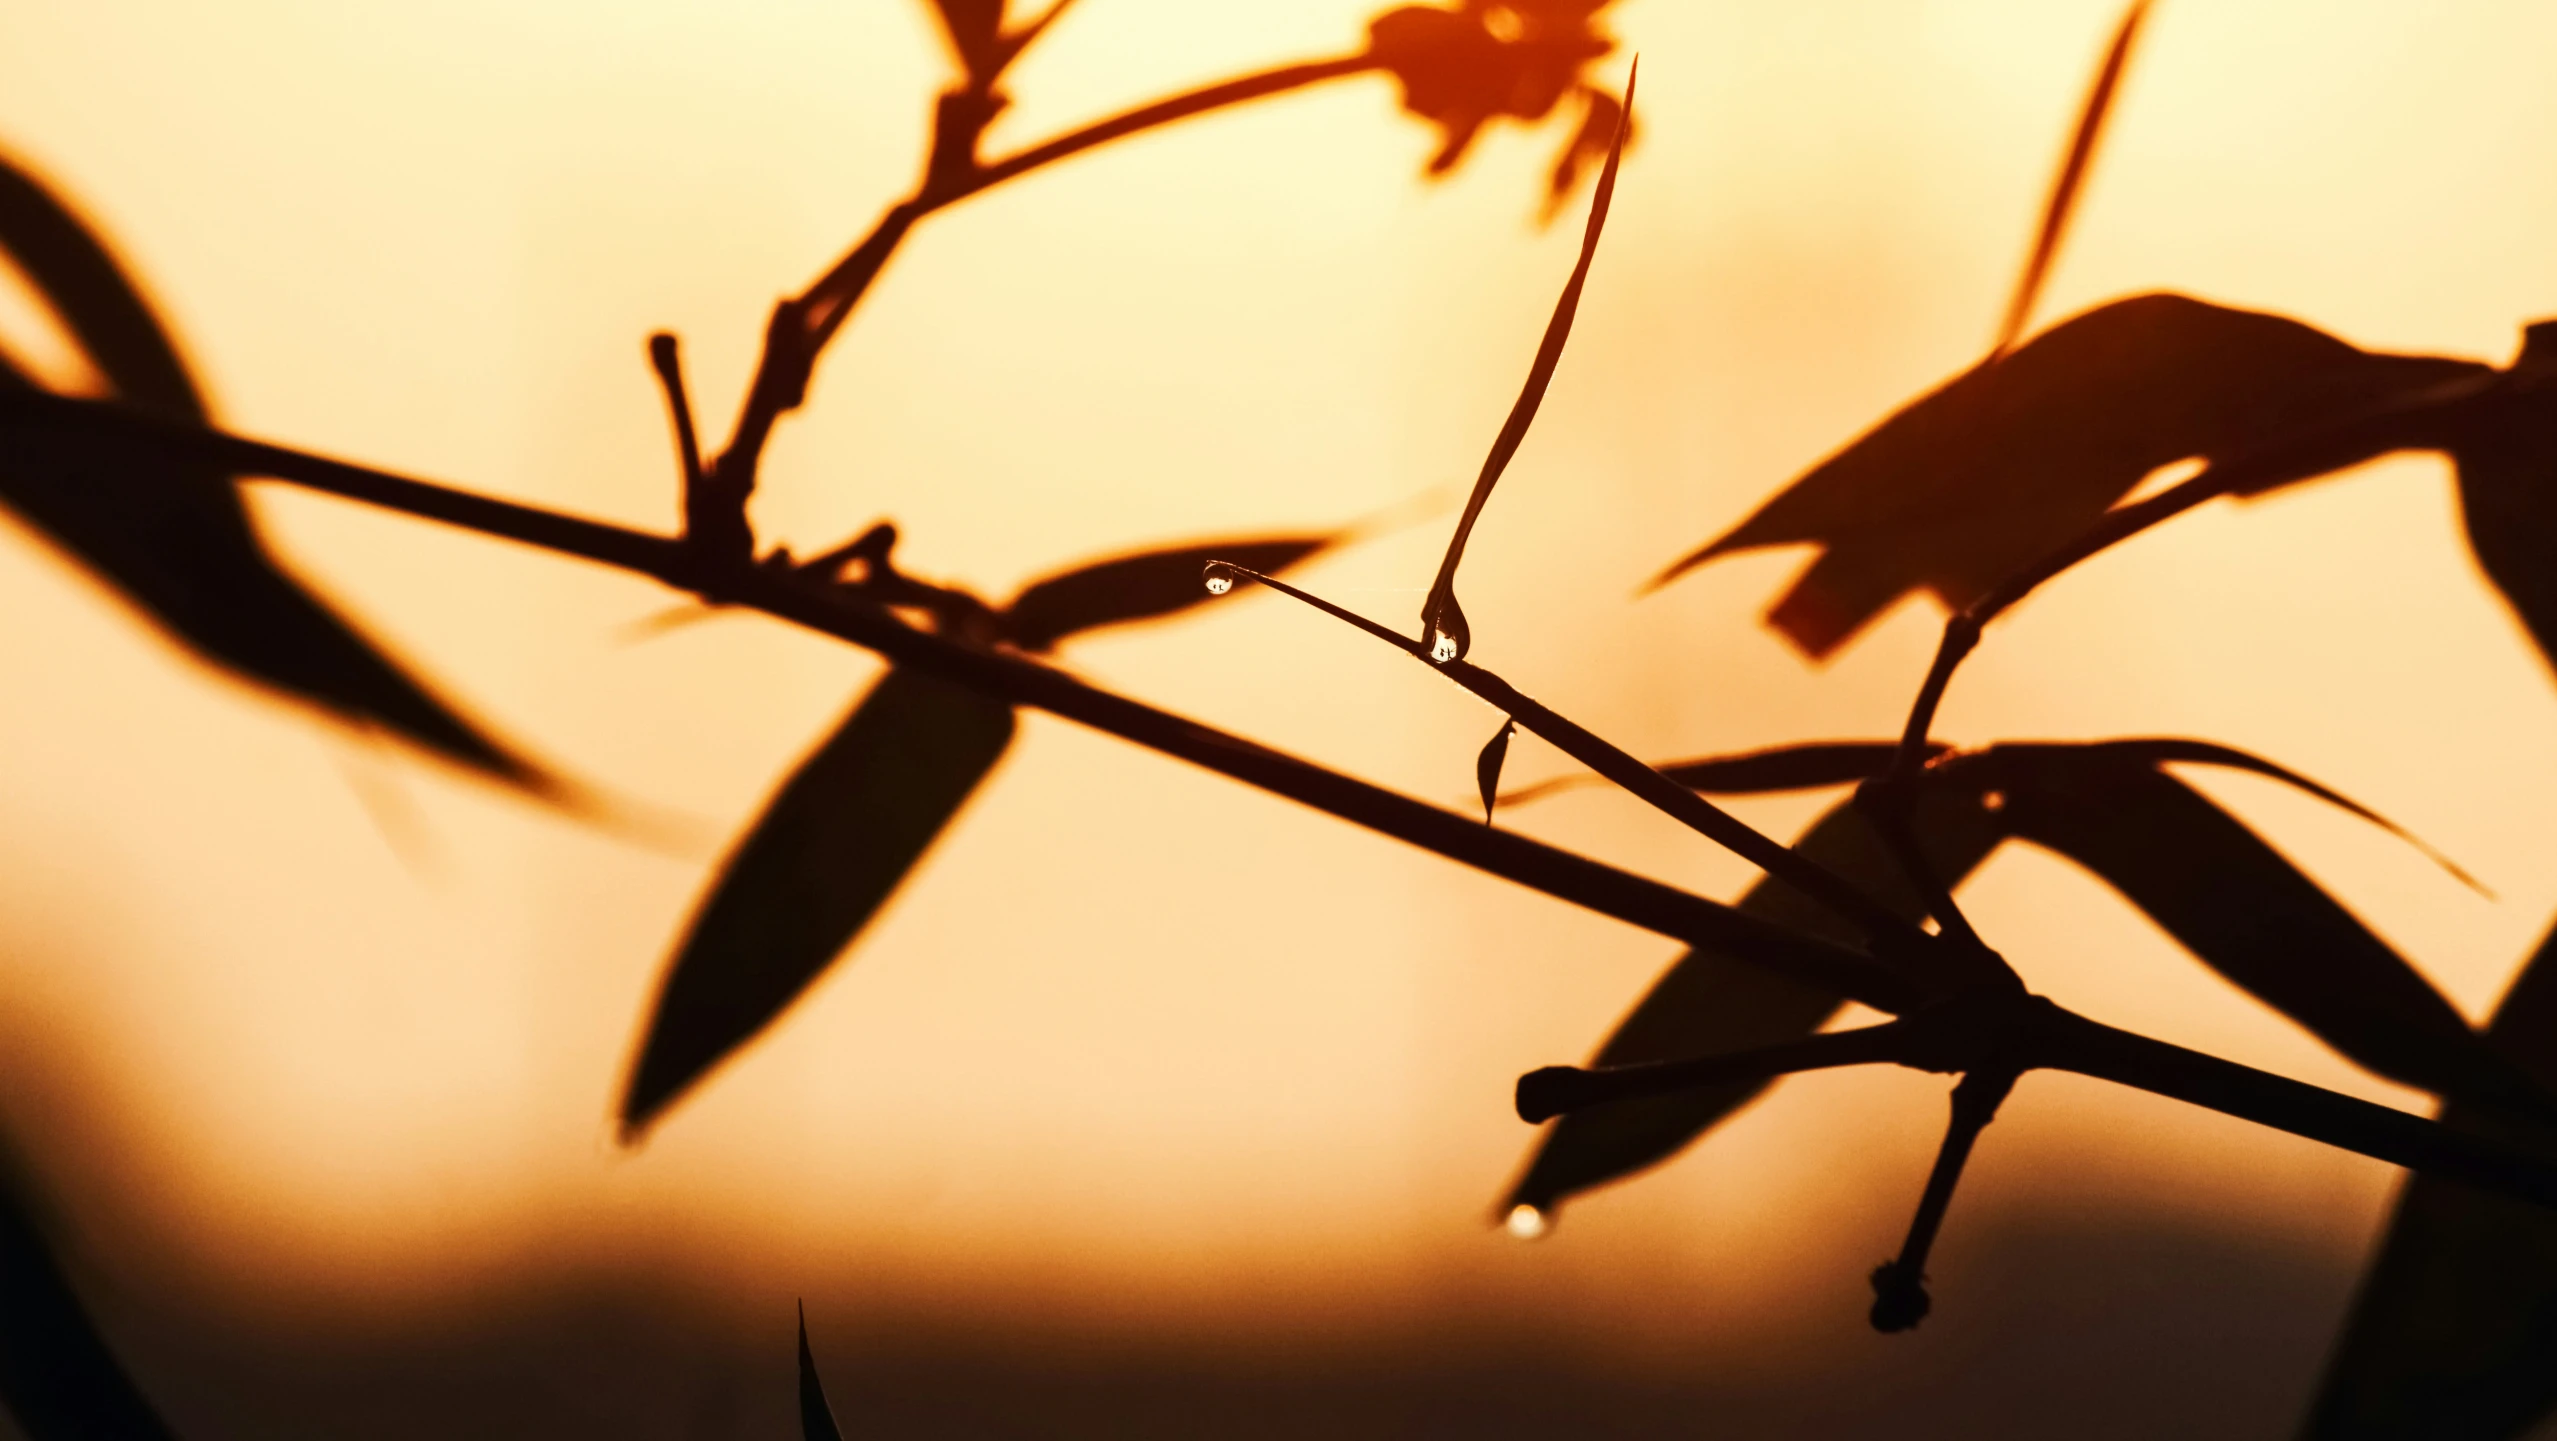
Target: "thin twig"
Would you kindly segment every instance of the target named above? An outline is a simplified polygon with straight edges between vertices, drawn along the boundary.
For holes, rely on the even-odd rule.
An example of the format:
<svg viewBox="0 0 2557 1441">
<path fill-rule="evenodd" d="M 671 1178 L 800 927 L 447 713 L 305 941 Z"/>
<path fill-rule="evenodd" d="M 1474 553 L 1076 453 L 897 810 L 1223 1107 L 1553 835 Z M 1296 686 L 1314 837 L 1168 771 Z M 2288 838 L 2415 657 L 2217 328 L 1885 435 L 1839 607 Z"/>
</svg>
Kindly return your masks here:
<svg viewBox="0 0 2557 1441">
<path fill-rule="evenodd" d="M 1402 651 L 1514 719 L 1517 723 L 1613 783 L 1799 891 L 1856 927 L 1879 953 L 1945 992 L 1961 989 L 1983 978 L 1948 962 L 1948 950 L 1889 907 L 1815 860 L 1780 843 L 1591 731 L 1520 692 L 1498 676 L 1467 661 L 1442 658 L 1429 646 L 1287 583 L 1221 560 L 1210 564 L 1208 573 L 1246 578 L 1316 608 Z"/>
</svg>

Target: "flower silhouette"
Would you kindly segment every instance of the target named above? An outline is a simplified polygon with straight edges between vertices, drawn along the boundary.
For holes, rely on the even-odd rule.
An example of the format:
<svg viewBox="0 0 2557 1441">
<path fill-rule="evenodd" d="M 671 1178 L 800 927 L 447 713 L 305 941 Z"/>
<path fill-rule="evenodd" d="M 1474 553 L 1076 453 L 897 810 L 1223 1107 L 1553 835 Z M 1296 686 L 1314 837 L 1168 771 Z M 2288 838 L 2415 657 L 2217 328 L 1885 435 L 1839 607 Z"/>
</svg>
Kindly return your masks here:
<svg viewBox="0 0 2557 1441">
<path fill-rule="evenodd" d="M 1453 10 L 1415 5 L 1390 11 L 1372 22 L 1370 54 L 1402 83 L 1404 109 L 1439 126 L 1445 139 L 1427 167 L 1430 175 L 1446 174 L 1459 162 L 1486 121 L 1503 116 L 1529 122 L 1543 120 L 1568 98 L 1579 98 L 1584 108 L 1582 122 L 1556 162 L 1548 206 L 1567 195 L 1587 162 L 1605 156 L 1623 110 L 1617 97 L 1583 78 L 1589 64 L 1613 51 L 1616 41 L 1595 24 L 1609 0 L 1463 0 Z"/>
</svg>

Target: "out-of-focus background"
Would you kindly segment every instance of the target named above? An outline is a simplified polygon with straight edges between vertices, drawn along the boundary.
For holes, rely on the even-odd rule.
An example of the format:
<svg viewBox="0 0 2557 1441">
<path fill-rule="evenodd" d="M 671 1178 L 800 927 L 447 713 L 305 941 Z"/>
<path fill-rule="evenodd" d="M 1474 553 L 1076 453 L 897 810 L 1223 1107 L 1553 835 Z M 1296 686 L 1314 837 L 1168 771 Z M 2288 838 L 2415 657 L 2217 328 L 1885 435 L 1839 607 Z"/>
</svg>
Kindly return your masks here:
<svg viewBox="0 0 2557 1441">
<path fill-rule="evenodd" d="M 1935 1261 L 1937 1315 L 1911 1337 L 1866 1331 L 1864 1271 L 1895 1247 L 1941 1126 L 1943 1080 L 1889 1069 L 1799 1078 L 1671 1166 L 1577 1204 L 1532 1246 L 1489 1224 L 1531 1135 L 1507 1104 L 1518 1071 L 1585 1055 L 1676 948 L 1044 715 L 853 957 L 631 1153 L 606 1119 L 663 957 L 727 838 L 877 669 L 871 658 L 746 617 L 631 639 L 671 598 L 643 581 L 273 488 L 257 507 L 295 566 L 542 755 L 682 818 L 646 844 L 581 826 L 288 710 L 183 659 L 20 529 L 0 529 L 0 1120 L 67 1223 L 82 1284 L 145 1384 L 188 1436 L 787 1436 L 792 1302 L 803 1297 L 840 1413 L 869 1435 L 2270 1436 L 2298 1414 L 2399 1178 L 2386 1167 L 2089 1081 L 2033 1075 L 1984 1142 Z M 0 144 L 87 209 L 153 290 L 235 429 L 637 525 L 673 524 L 674 468 L 641 337 L 680 331 L 703 409 L 723 432 L 772 300 L 818 273 L 907 184 L 946 56 L 915 0 L 387 5 L 84 0 L 0 12 Z M 1627 0 L 1610 22 L 1643 63 L 1642 126 L 1568 359 L 1468 562 L 1478 659 L 1647 756 L 1891 731 L 1937 627 L 1914 603 L 1824 668 L 1804 665 L 1756 621 L 1800 555 L 1731 560 L 1642 600 L 1634 586 L 1987 343 L 2113 0 Z M 893 516 L 908 567 L 1001 594 L 1047 569 L 1144 542 L 1334 525 L 1468 482 L 1523 373 L 1578 229 L 1532 223 L 1559 129 L 1497 129 L 1449 182 L 1419 182 L 1434 140 L 1371 78 L 1224 115 L 1065 165 L 927 222 L 868 300 L 775 447 L 756 519 L 803 553 Z M 2059 583 L 1998 629 L 1944 711 L 1952 739 L 2187 733 L 2261 750 L 2383 809 L 2482 874 L 2490 903 L 2375 831 L 2256 780 L 2199 774 L 2481 1018 L 2557 905 L 2557 695 L 2465 554 L 2444 467 L 2414 458 L 2183 521 Z M 2169 0 L 2154 19 L 2042 318 L 2152 287 L 2299 315 L 2361 344 L 2500 359 L 2557 300 L 2557 12 L 2526 4 Z M 1496 716 L 1338 626 L 1258 596 L 1068 647 L 1071 666 L 1127 692 L 1455 806 Z M 2373 1098 L 2414 1105 L 2236 994 L 2068 863 L 2010 850 L 1965 901 L 2037 987 L 2098 1017 Z M 1355 46 L 1365 0 L 1084 0 L 1015 74 L 1008 143 L 1223 74 Z M 1745 871 L 1633 803 L 1592 789 L 1503 822 L 1721 896 Z M 1446 509 L 1312 567 L 1308 584 L 1390 621 L 1412 614 L 1445 532 Z M 1748 805 L 1767 827 L 1799 827 L 1821 797 Z M 0 327 L 41 351 L 28 307 L 5 300 Z M 1513 778 L 1568 764 L 1522 737 Z"/>
</svg>

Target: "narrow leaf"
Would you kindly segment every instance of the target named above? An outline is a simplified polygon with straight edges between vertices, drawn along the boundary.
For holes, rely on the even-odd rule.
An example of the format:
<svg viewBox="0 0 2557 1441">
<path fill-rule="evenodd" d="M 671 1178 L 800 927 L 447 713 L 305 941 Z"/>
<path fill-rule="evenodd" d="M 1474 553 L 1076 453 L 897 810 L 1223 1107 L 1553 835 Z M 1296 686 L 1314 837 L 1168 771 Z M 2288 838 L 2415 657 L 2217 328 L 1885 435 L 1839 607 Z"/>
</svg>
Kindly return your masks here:
<svg viewBox="0 0 2557 1441">
<path fill-rule="evenodd" d="M 809 986 L 867 925 L 1005 752 L 1016 725 L 1009 705 L 968 688 L 915 672 L 891 670 L 782 785 L 727 861 L 673 959 L 652 1012 L 620 1113 L 626 1136 L 638 1135 L 703 1074 L 763 1030 Z"/>
<path fill-rule="evenodd" d="M 1821 552 L 1769 614 L 1769 622 L 1808 655 L 1827 655 L 1911 590 L 1929 590 L 1957 609 L 2085 530 L 2153 471 L 2193 458 L 2215 461 L 2270 450 L 2281 441 L 2383 409 L 2446 381 L 2490 373 L 2470 361 L 2363 351 L 2294 320 L 2154 293 L 2105 304 L 2054 326 L 1991 366 L 1973 368 L 1910 404 L 1787 486 L 1743 523 L 1662 572 L 1654 587 L 1716 557 L 1769 546 L 1813 543 Z M 2355 463 L 2364 455 L 2322 453 L 2314 469 L 2264 477 L 2251 493 Z"/>
<path fill-rule="evenodd" d="M 2124 14 L 2084 103 L 2059 175 L 2055 180 L 2038 233 L 1991 350 L 1992 358 L 2003 354 L 2021 336 L 2067 226 L 2136 37 L 2149 9 L 2149 0 L 2135 0 Z"/>
<path fill-rule="evenodd" d="M 2314 1404 L 2302 1441 L 2359 1441 L 2400 1437 L 2439 1441 L 2510 1441 L 2557 1409 L 2557 1210 L 2419 1173 L 2409 1178 Z M 2557 932 L 2538 947 L 2502 1002 L 2488 1030 L 2489 1044 L 2550 1089 L 2557 1089 Z M 2442 1117 L 2454 1129 L 2548 1152 L 2557 1150 L 2557 1129 L 2454 1102 Z"/>
<path fill-rule="evenodd" d="M 1609 1037 L 1590 1064 L 1616 1066 L 1749 1050 L 1796 1040 L 1818 1031 L 1840 1008 L 1838 996 L 1706 948 L 1696 948 L 1676 962 Z M 1745 1083 L 1613 1103 L 1567 1114 L 1547 1132 L 1503 1206 L 1548 1214 L 1571 1194 L 1623 1177 L 1666 1158 L 1764 1092 L 1765 1083 Z M 1793 848 L 1882 900 L 1914 923 L 1927 912 L 1891 850 L 1850 800 L 1825 813 Z M 1999 816 L 1982 808 L 1977 792 L 1930 784 L 1921 794 L 1912 822 L 1934 873 L 1951 886 L 1970 874 L 2004 838 Z M 1763 919 L 1850 944 L 1860 937 L 1830 911 L 1777 881 L 1764 880 L 1743 896 L 1738 908 Z"/>
<path fill-rule="evenodd" d="M 14 1177 L 0 1174 L 0 1401 L 29 1441 L 170 1441 L 171 1434 L 103 1340 L 58 1264 Z"/>
<path fill-rule="evenodd" d="M 2177 738 L 2136 738 L 2093 743 L 2084 748 L 2151 765 L 2168 762 L 2203 764 L 2248 772 L 2284 783 L 2381 829 L 2414 848 L 2467 887 L 2491 897 L 2491 891 L 2455 861 L 2396 822 L 2310 778 L 2261 757 L 2217 743 Z M 2021 749 L 2012 743 L 2001 749 Z"/>
<path fill-rule="evenodd" d="M 1498 796 L 1498 782 L 1516 726 L 1514 721 L 1505 718 L 1503 723 L 1479 753 L 1476 766 L 1479 789 L 1483 805 L 1486 825 L 1491 823 Z"/>
<path fill-rule="evenodd" d="M 123 445 L 100 433 L 0 432 L 0 501 L 197 655 L 236 674 L 361 723 L 378 725 L 466 765 L 532 789 L 556 793 L 558 784 L 455 711 L 275 563 L 254 532 L 235 486 L 225 476 L 184 466 L 147 447 Z M 165 419 L 202 424 L 205 406 L 174 346 L 133 283 L 78 218 L 31 176 L 0 160 L 0 244 L 36 284 L 122 400 Z"/>
<path fill-rule="evenodd" d="M 2532 1107 L 2549 1106 L 2537 1087 L 2492 1051 L 2430 982 L 2249 828 L 2200 793 L 2133 754 L 2090 747 L 2038 746 L 1993 749 L 1975 773 L 2004 792 L 2003 816 L 2016 836 L 2063 854 L 2106 880 L 2204 963 L 2361 1065 L 2381 1075 L 2443 1095 Z"/>
<path fill-rule="evenodd" d="M 1205 564 L 1217 558 L 1259 573 L 1280 574 L 1338 543 L 1342 536 L 1332 535 L 1249 539 L 1206 543 L 1116 556 L 1037 580 L 1023 589 L 1005 613 L 1005 624 L 1013 642 L 1026 650 L 1045 651 L 1080 631 L 1168 616 L 1212 598 L 1199 582 Z"/>
<path fill-rule="evenodd" d="M 1455 575 L 1471 532 L 1490 495 L 1530 428 L 1562 355 L 1608 213 L 1633 112 L 1634 76 L 1629 75 L 1622 111 L 1593 199 L 1578 260 L 1558 301 L 1521 392 L 1485 460 L 1422 609 L 1423 641 L 1441 661 L 1462 659 L 1470 648 L 1470 631 L 1454 592 Z"/>
<path fill-rule="evenodd" d="M 798 1328 L 799 1399 L 804 1441 L 841 1441 L 841 1435 L 826 1397 L 809 1342 L 803 1303 L 800 1309 Z"/>
</svg>

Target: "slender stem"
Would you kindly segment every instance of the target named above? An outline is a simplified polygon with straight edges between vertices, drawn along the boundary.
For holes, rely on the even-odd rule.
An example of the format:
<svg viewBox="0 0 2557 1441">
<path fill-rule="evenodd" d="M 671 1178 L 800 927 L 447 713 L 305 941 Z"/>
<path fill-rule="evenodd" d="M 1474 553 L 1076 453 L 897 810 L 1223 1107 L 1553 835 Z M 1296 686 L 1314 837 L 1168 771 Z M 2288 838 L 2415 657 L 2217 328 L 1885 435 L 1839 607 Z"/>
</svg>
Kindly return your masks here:
<svg viewBox="0 0 2557 1441">
<path fill-rule="evenodd" d="M 728 601 L 876 651 L 883 657 L 1090 726 L 1631 925 L 1750 961 L 1893 1014 L 1915 1011 L 1926 998 L 1907 978 L 1860 952 L 1479 822 L 1106 691 L 1025 658 L 968 646 L 906 625 L 878 606 L 784 568 L 759 566 L 736 578 Z M 2025 997 L 2026 1035 L 2001 1064 L 2070 1070 L 2187 1102 L 2365 1155 L 2557 1206 L 2557 1159 L 2447 1129 L 2432 1121 L 2096 1023 Z M 10 426 L 99 432 L 194 463 L 164 471 L 173 484 L 229 483 L 195 476 L 237 475 L 266 477 L 652 577 L 679 588 L 697 589 L 697 562 L 682 541 L 555 513 L 142 414 L 117 404 L 0 387 L 0 434 Z M 1929 1013 L 1944 1024 L 1912 1025 L 1902 1063 L 1936 1071 L 1955 1066 L 1980 1043 L 1962 1028 L 1973 1017 L 1996 1017 L 1985 1009 Z"/>
<path fill-rule="evenodd" d="M 2440 1175 L 2557 1208 L 2557 1157 L 2450 1129 L 2435 1121 L 2115 1028 L 2052 1007 L 2033 1049 L 2031 1063 L 2107 1080 L 2202 1107 L 2410 1169 Z"/>
<path fill-rule="evenodd" d="M 973 193 L 1108 142 L 1208 112 L 1323 82 L 1380 69 L 1380 61 L 1364 53 L 1325 60 L 1292 64 L 1208 86 L 1132 110 L 1031 147 L 981 167 L 966 193 Z"/>
<path fill-rule="evenodd" d="M 1292 585 L 1241 566 L 1215 560 L 1207 572 L 1247 578 L 1322 611 L 1419 660 L 1605 778 L 1833 910 L 1893 959 L 1924 974 L 1934 969 L 1932 938 L 1819 862 L 1779 843 L 1599 736 L 1522 693 L 1496 675 L 1462 660 L 1437 660 L 1427 645 Z M 1936 976 L 1945 990 L 1958 989 L 1965 979 L 1945 972 Z"/>
<path fill-rule="evenodd" d="M 566 516 L 212 431 L 165 422 L 115 404 L 0 389 L 0 423 L 102 432 L 198 463 L 202 474 L 263 476 L 631 571 L 698 594 L 714 584 L 720 601 L 777 617 L 875 651 L 892 661 L 1071 719 L 1591 910 L 1696 946 L 1716 949 L 1896 1015 L 1922 999 L 1903 976 L 1860 952 L 1447 811 L 1107 691 L 1024 657 L 975 647 L 909 626 L 855 593 L 778 566 L 705 576 L 696 554 L 680 540 Z"/>
<path fill-rule="evenodd" d="M 1430 667 L 1514 718 L 1519 724 L 1609 780 L 1839 914 L 1879 947 L 1890 947 L 1896 958 L 1916 963 L 1933 949 L 1928 938 L 1899 914 L 1816 861 L 1776 841 L 1599 736 L 1522 693 L 1491 672 L 1459 659 Z"/>
<path fill-rule="evenodd" d="M 1926 1315 L 1931 1305 L 1925 1287 L 1925 1265 L 1971 1151 L 2015 1083 L 2018 1073 L 2011 1069 L 1986 1069 L 1967 1072 L 1953 1090 L 1948 1128 L 1898 1257 L 1877 1268 L 1870 1278 L 1877 1296 L 1869 1316 L 1875 1329 L 1887 1333 L 1911 1329 Z"/>
<path fill-rule="evenodd" d="M 2459 430 L 2462 415 L 2505 394 L 2504 371 L 2453 379 L 2350 419 L 2217 463 L 2145 500 L 2115 507 L 2078 536 L 2005 579 L 1947 620 L 1942 640 L 1908 717 L 1894 774 L 1912 773 L 1922 765 L 1935 716 L 1954 672 L 1979 643 L 1987 624 L 2046 582 L 2111 547 L 2222 495 L 2251 492 L 2358 464 L 2394 450 L 2436 448 Z"/>
</svg>

